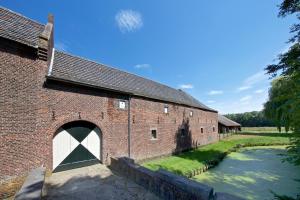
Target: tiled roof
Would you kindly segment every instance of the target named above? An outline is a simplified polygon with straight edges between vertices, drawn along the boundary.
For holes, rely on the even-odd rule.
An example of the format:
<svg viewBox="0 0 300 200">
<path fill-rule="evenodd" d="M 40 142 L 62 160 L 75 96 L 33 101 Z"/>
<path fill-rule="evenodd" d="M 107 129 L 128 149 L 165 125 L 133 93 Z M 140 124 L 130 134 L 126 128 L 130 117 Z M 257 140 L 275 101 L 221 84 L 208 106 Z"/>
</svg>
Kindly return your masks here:
<svg viewBox="0 0 300 200">
<path fill-rule="evenodd" d="M 175 89 L 142 77 L 129 73 L 101 64 L 65 53 L 59 51 L 55 51 L 53 65 L 51 70 L 51 74 L 47 78 L 57 79 L 74 83 L 95 87 L 111 90 L 134 95 L 170 102 L 177 103 L 216 112 L 216 111 L 206 106 L 188 94 L 183 91 Z"/>
<path fill-rule="evenodd" d="M 224 116 L 219 114 L 218 117 L 218 122 L 226 126 L 241 126 L 240 124 L 231 120 Z"/>
<path fill-rule="evenodd" d="M 0 37 L 6 38 L 11 40 L 16 41 L 29 46 L 36 47 L 37 47 L 39 36 L 42 32 L 44 29 L 44 25 L 41 24 L 25 17 L 19 14 L 7 9 L 0 6 Z"/>
<path fill-rule="evenodd" d="M 91 61 L 64 53 L 63 52 L 55 51 L 54 59 L 51 73 L 47 78 L 57 79 L 84 85 L 101 88 L 144 97 L 170 102 L 176 103 L 199 108 L 216 112 L 216 111 L 206 106 L 188 94 L 183 91 L 175 89 L 159 83 L 110 67 Z M 38 43 L 39 37 L 45 28 L 45 26 L 26 17 L 0 6 L 0 37 L 6 38 L 33 47 L 37 47 Z"/>
</svg>

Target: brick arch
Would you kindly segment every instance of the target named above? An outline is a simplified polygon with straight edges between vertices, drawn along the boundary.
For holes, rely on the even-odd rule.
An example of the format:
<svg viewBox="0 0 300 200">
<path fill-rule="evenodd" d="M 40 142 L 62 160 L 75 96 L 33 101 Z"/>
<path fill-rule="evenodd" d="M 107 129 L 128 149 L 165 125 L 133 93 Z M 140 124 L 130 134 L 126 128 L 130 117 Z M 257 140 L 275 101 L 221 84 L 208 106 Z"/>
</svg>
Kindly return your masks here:
<svg viewBox="0 0 300 200">
<path fill-rule="evenodd" d="M 46 164 L 48 169 L 52 169 L 53 161 L 53 146 L 52 141 L 55 136 L 56 135 L 58 130 L 64 125 L 70 123 L 78 121 L 82 121 L 87 122 L 93 124 L 99 128 L 101 133 L 100 138 L 101 143 L 100 146 L 100 157 L 101 163 L 104 163 L 104 140 L 105 134 L 104 127 L 97 121 L 89 117 L 83 116 L 80 117 L 80 120 L 78 116 L 69 116 L 67 117 L 63 116 L 59 119 L 53 120 L 51 127 L 50 127 L 46 130 L 46 134 L 48 139 L 49 145 L 48 153 L 47 154 L 48 156 Z"/>
<path fill-rule="evenodd" d="M 77 121 L 83 121 L 91 123 L 97 126 L 101 131 L 102 135 L 104 135 L 104 129 L 101 124 L 97 121 L 97 122 L 94 120 L 88 117 L 81 117 L 80 119 L 77 117 L 69 117 L 59 120 L 55 120 L 52 124 L 52 125 L 46 132 L 47 136 L 51 136 L 52 140 L 55 135 L 58 129 L 60 128 L 65 124 Z"/>
</svg>

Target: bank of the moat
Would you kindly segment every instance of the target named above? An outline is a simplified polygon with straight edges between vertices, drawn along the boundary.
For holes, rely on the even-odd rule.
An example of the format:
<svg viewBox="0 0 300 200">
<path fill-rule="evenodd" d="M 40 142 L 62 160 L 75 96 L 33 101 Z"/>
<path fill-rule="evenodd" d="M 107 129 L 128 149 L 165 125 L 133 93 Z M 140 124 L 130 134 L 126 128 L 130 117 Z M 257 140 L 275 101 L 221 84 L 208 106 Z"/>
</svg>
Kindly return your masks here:
<svg viewBox="0 0 300 200">
<path fill-rule="evenodd" d="M 216 191 L 229 193 L 248 199 L 272 199 L 273 197 L 271 190 L 279 194 L 283 194 L 291 196 L 295 196 L 300 190 L 300 182 L 295 181 L 295 179 L 300 180 L 300 167 L 298 167 L 286 162 L 282 162 L 282 155 L 286 151 L 284 146 L 269 146 L 267 147 L 248 147 L 232 153 L 227 156 L 219 165 L 214 168 L 192 178 L 201 182 L 214 187 Z"/>
</svg>

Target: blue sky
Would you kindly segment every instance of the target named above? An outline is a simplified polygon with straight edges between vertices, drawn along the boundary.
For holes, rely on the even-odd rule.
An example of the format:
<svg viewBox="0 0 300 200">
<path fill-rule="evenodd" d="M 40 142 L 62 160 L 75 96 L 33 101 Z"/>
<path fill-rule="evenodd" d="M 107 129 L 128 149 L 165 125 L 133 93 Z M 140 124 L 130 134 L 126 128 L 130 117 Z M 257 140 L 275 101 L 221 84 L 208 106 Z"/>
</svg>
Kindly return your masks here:
<svg viewBox="0 0 300 200">
<path fill-rule="evenodd" d="M 280 0 L 231 0 L 225 1 L 191 0 L 187 1 L 161 0 L 117 0 L 109 1 L 99 0 L 89 1 L 29 0 L 25 1 L 9 0 L 1 0 L 1 5 L 42 23 L 47 23 L 47 13 L 53 13 L 55 18 L 55 48 L 109 65 L 159 82 L 177 88 L 183 89 L 205 104 L 217 110 L 221 113 L 233 113 L 257 110 L 261 110 L 266 99 L 270 81 L 264 73 L 263 68 L 274 61 L 276 55 L 286 50 L 289 46 L 286 42 L 290 36 L 289 28 L 295 21 L 295 17 L 289 17 L 282 19 L 277 17 Z"/>
</svg>

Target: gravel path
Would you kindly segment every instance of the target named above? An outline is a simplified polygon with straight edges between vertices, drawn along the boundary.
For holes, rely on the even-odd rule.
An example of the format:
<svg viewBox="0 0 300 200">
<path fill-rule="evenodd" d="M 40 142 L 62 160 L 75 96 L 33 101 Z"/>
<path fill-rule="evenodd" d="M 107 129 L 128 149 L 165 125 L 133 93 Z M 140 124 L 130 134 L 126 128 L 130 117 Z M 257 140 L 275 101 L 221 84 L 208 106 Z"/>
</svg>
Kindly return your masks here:
<svg viewBox="0 0 300 200">
<path fill-rule="evenodd" d="M 87 199 L 91 200 L 94 199 L 109 200 L 113 199 L 120 200 L 126 199 L 131 200 L 131 199 L 158 200 L 159 198 L 150 192 L 144 189 L 144 188 L 125 178 L 115 174 L 109 169 L 106 166 L 98 164 L 96 165 L 80 168 L 52 174 L 51 176 L 46 178 L 45 183 L 43 190 L 43 199 L 62 199 L 66 200 L 70 199 L 74 200 L 79 199 Z"/>
</svg>

